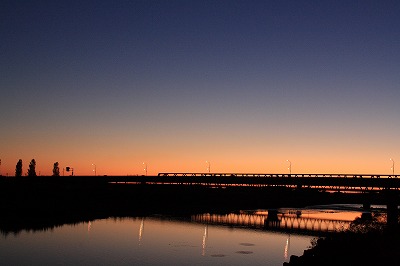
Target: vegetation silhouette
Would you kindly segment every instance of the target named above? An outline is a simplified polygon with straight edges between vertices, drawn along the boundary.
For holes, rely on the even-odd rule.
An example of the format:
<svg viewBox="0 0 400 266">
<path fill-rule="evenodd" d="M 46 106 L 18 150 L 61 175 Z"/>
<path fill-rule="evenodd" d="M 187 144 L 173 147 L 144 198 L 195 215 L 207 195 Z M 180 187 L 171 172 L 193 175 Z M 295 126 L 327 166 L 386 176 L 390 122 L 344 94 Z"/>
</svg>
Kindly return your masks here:
<svg viewBox="0 0 400 266">
<path fill-rule="evenodd" d="M 19 159 L 19 160 L 16 165 L 15 174 L 16 177 L 21 177 L 22 175 L 22 165 L 23 167 L 22 159 Z"/>
<path fill-rule="evenodd" d="M 27 174 L 29 177 L 33 177 L 37 176 L 36 171 L 36 163 L 35 159 L 32 159 L 29 165 L 28 171 Z"/>
<path fill-rule="evenodd" d="M 283 266 L 304 265 L 310 266 L 323 265 L 331 266 L 336 265 L 350 265 L 355 266 L 360 265 L 399 265 L 400 259 L 398 256 L 398 251 L 400 247 L 400 243 L 398 240 L 400 236 L 400 229 L 398 225 L 396 228 L 387 228 L 387 215 L 378 213 L 373 215 L 371 219 L 366 220 L 362 218 L 358 218 L 353 222 L 348 230 L 329 235 L 325 237 L 317 238 L 313 239 L 310 248 L 304 251 L 303 256 L 298 256 L 292 255 L 289 262 L 285 262 Z"/>
<path fill-rule="evenodd" d="M 59 163 L 57 162 L 55 162 L 53 166 L 53 176 L 60 176 Z"/>
<path fill-rule="evenodd" d="M 31 177 L 35 177 L 37 176 L 36 169 L 36 160 L 34 159 L 32 159 L 29 165 L 29 167 L 27 171 L 27 176 Z M 15 175 L 16 177 L 20 177 L 23 176 L 23 162 L 20 158 L 16 165 L 15 171 Z M 52 175 L 53 176 L 60 176 L 59 162 L 55 162 L 53 166 Z"/>
</svg>

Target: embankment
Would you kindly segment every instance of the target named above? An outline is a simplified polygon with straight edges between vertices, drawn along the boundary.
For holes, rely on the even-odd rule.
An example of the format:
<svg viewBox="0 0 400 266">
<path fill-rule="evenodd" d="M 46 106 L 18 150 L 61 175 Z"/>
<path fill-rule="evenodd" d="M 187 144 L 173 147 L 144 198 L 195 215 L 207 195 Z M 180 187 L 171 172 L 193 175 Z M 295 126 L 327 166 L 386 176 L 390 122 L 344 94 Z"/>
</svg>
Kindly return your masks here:
<svg viewBox="0 0 400 266">
<path fill-rule="evenodd" d="M 210 187 L 199 185 L 181 185 L 108 183 L 100 178 L 72 176 L 74 177 L 0 177 L 0 211 L 2 215 L 0 227 L 15 230 L 27 225 L 40 227 L 47 223 L 64 222 L 68 223 L 114 216 L 142 216 L 154 214 L 187 215 L 198 213 L 221 213 L 247 209 L 263 209 L 283 207 L 301 207 L 319 204 L 344 203 L 355 203 L 358 199 L 346 194 L 321 192 L 309 189 L 294 189 L 281 186 L 261 187 L 241 187 L 237 186 L 225 187 Z"/>
</svg>

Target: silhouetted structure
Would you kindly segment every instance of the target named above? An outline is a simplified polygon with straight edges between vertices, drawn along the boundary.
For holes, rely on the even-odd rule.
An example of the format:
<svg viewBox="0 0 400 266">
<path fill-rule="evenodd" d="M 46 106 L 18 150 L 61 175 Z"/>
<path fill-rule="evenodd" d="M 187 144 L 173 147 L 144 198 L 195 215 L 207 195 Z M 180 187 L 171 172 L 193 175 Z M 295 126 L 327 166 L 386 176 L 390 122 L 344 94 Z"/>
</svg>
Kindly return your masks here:
<svg viewBox="0 0 400 266">
<path fill-rule="evenodd" d="M 72 177 L 74 174 L 73 170 L 75 170 L 71 167 L 66 167 L 66 171 L 68 172 L 72 171 L 71 172 Z"/>
</svg>

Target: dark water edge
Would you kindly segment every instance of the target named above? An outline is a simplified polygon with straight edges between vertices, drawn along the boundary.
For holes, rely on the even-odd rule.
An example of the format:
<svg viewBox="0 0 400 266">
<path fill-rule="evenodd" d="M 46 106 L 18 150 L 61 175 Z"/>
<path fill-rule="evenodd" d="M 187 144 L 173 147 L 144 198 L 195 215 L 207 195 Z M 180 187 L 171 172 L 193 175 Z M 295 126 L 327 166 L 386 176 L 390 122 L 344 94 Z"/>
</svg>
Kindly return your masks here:
<svg viewBox="0 0 400 266">
<path fill-rule="evenodd" d="M 26 178 L 7 180 L 0 183 L 0 210 L 2 218 L 0 220 L 0 231 L 4 233 L 11 232 L 15 233 L 21 230 L 35 230 L 68 223 L 76 223 L 110 217 L 131 217 L 146 216 L 155 214 L 172 215 L 183 217 L 201 213 L 228 213 L 240 210 L 249 210 L 288 207 L 301 207 L 319 204 L 355 203 L 356 199 L 344 194 L 322 192 L 304 189 L 299 190 L 282 187 L 245 187 L 210 188 L 205 186 L 138 184 L 115 184 L 88 182 L 79 182 L 79 178 L 55 180 Z"/>
</svg>

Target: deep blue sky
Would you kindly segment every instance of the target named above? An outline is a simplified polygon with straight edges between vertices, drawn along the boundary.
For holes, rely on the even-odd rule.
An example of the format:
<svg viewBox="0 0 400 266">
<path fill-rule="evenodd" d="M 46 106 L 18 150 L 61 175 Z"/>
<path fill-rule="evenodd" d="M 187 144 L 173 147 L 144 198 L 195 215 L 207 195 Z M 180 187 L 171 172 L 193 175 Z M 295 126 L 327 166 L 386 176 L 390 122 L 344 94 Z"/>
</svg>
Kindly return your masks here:
<svg viewBox="0 0 400 266">
<path fill-rule="evenodd" d="M 31 158 L 35 158 L 43 174 L 50 174 L 53 162 L 59 161 L 62 166 L 73 165 L 82 174 L 92 174 L 92 163 L 98 164 L 100 174 L 142 174 L 142 161 L 147 161 L 153 173 L 164 171 L 205 171 L 205 160 L 212 161 L 213 170 L 220 172 L 287 172 L 287 159 L 292 160 L 294 172 L 366 172 L 391 173 L 389 158 L 400 158 L 400 104 L 400 1 L 1 1 L 0 6 L 0 109 L 1 134 L 0 144 L 1 172 L 12 174 L 17 160 L 22 158 L 26 169 Z"/>
</svg>

